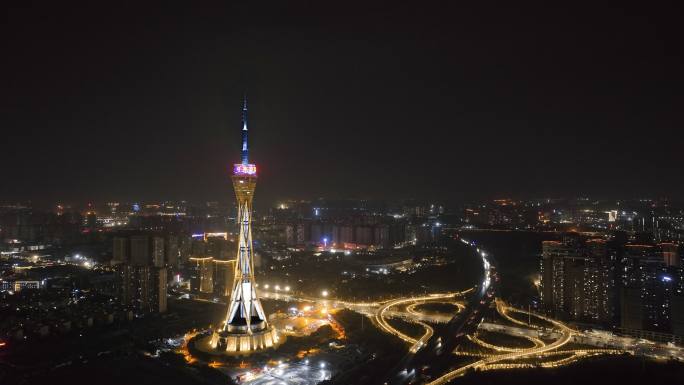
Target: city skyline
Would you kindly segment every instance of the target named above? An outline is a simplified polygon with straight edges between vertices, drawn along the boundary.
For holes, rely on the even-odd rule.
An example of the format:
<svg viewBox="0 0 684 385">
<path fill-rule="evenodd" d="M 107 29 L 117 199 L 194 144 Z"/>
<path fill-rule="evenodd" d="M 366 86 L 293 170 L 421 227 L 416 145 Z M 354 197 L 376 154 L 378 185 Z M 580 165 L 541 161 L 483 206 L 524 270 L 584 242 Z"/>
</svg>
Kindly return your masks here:
<svg viewBox="0 0 684 385">
<path fill-rule="evenodd" d="M 675 106 L 681 104 L 681 54 L 675 50 L 678 23 L 655 8 L 527 9 L 514 7 L 499 9 L 376 6 L 360 12 L 317 5 L 304 10 L 281 6 L 217 5 L 200 8 L 155 8 L 148 4 L 131 11 L 125 6 L 94 17 L 90 8 L 68 9 L 60 6 L 10 9 L 8 59 L 1 64 L 6 77 L 2 118 L 7 146 L 0 156 L 11 186 L 0 191 L 1 201 L 29 199 L 35 202 L 168 199 L 217 200 L 231 187 L 224 173 L 240 143 L 228 134 L 241 118 L 235 105 L 246 89 L 250 96 L 254 131 L 267 201 L 286 197 L 425 198 L 462 200 L 503 196 L 614 195 L 683 197 L 677 127 L 683 122 Z"/>
<path fill-rule="evenodd" d="M 115 385 L 125 384 L 208 385 L 398 385 L 679 383 L 684 376 L 684 170 L 681 134 L 684 79 L 680 41 L 681 17 L 669 8 L 647 4 L 610 6 L 492 4 L 412 3 L 323 3 L 308 1 L 287 2 L 92 3 L 84 6 L 29 3 L 7 5 L 0 108 L 2 182 L 0 190 L 0 383 L 23 385 L 53 383 Z"/>
<path fill-rule="evenodd" d="M 619 210 L 621 206 L 632 207 L 638 206 L 642 209 L 651 208 L 679 210 L 683 205 L 683 201 L 670 199 L 666 197 L 639 197 L 635 198 L 613 197 L 604 198 L 580 196 L 568 196 L 566 197 L 537 197 L 523 198 L 501 197 L 463 200 L 433 199 L 426 197 L 418 197 L 402 199 L 370 199 L 346 197 L 337 198 L 323 197 L 312 198 L 290 197 L 268 201 L 256 199 L 253 209 L 256 213 L 265 214 L 272 210 L 295 205 L 315 207 L 357 207 L 366 210 L 380 209 L 389 212 L 409 206 L 419 206 L 440 205 L 447 214 L 458 213 L 467 208 L 480 205 L 497 205 L 503 202 L 513 206 L 532 207 L 540 204 L 547 206 L 563 205 L 577 207 L 601 207 Z M 44 202 L 20 201 L 0 201 L 0 207 L 6 210 L 31 209 L 41 212 L 63 213 L 102 214 L 108 212 L 113 205 L 122 210 L 128 210 L 131 214 L 146 215 L 155 215 L 160 212 L 182 212 L 210 210 L 223 213 L 237 214 L 237 203 L 234 197 L 220 197 L 223 199 L 202 201 L 160 199 L 140 200 L 74 201 Z"/>
</svg>

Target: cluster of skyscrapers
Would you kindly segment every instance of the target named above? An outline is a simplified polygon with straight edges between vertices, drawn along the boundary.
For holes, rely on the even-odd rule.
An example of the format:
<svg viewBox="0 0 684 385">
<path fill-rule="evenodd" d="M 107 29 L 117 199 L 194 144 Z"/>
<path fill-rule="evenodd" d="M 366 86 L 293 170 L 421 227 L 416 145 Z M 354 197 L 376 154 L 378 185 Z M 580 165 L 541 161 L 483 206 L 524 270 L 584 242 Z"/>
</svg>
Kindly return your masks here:
<svg viewBox="0 0 684 385">
<path fill-rule="evenodd" d="M 178 252 L 171 242 L 165 243 L 164 237 L 145 235 L 134 235 L 129 237 L 115 237 L 113 243 L 113 263 L 120 278 L 121 287 L 120 292 L 120 299 L 123 304 L 129 306 L 139 313 L 162 313 L 167 311 L 167 304 L 168 265 L 176 263 Z"/>
<path fill-rule="evenodd" d="M 543 241 L 540 269 L 540 283 L 539 290 L 543 308 L 556 317 L 560 318 L 612 327 L 626 334 L 648 337 L 654 339 L 680 341 L 684 336 L 684 270 L 681 265 L 679 245 L 672 243 L 646 244 L 625 243 L 612 239 L 585 237 L 567 234 L 561 241 Z"/>
<path fill-rule="evenodd" d="M 166 286 L 184 286 L 192 293 L 199 294 L 209 298 L 230 296 L 235 264 L 235 241 L 229 238 L 229 233 L 207 233 L 191 235 L 177 235 L 152 231 L 119 232 L 113 237 L 112 258 L 111 262 L 119 277 L 121 286 L 120 295 L 123 304 L 131 306 L 137 313 L 165 312 L 165 296 L 161 296 L 162 290 L 166 293 Z"/>
</svg>

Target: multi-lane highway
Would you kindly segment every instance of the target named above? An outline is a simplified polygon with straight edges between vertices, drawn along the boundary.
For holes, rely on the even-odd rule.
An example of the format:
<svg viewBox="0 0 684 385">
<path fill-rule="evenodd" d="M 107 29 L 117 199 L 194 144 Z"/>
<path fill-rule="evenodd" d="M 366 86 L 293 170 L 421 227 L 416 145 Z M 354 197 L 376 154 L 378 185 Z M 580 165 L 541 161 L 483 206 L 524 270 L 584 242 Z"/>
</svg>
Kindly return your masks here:
<svg viewBox="0 0 684 385">
<path fill-rule="evenodd" d="M 470 289 L 462 292 L 458 292 L 441 294 L 433 294 L 425 296 L 404 298 L 390 301 L 380 306 L 375 315 L 374 319 L 376 324 L 384 331 L 394 335 L 411 344 L 409 351 L 415 353 L 422 348 L 433 335 L 434 331 L 432 327 L 423 322 L 424 314 L 415 311 L 414 305 L 421 303 L 439 301 L 439 302 L 452 301 L 457 297 L 462 297 L 473 289 Z M 406 335 L 390 325 L 387 321 L 388 310 L 393 307 L 397 307 L 407 305 L 406 313 L 411 317 L 414 317 L 414 321 L 425 328 L 425 334 L 418 339 Z"/>
<path fill-rule="evenodd" d="M 454 316 L 445 332 L 438 333 L 430 329 L 426 340 L 421 339 L 420 344 L 413 340 L 407 357 L 398 365 L 390 376 L 388 382 L 394 384 L 407 383 L 414 379 L 406 373 L 415 373 L 419 367 L 445 367 L 444 363 L 453 362 L 452 353 L 476 357 L 475 361 L 439 374 L 429 384 L 446 384 L 471 370 L 497 370 L 528 367 L 555 367 L 569 364 L 578 360 L 599 355 L 623 354 L 627 353 L 644 355 L 657 358 L 673 358 L 684 360 L 684 351 L 677 347 L 644 341 L 627 340 L 609 333 L 589 333 L 576 330 L 557 320 L 509 306 L 500 300 L 495 300 L 496 310 L 501 317 L 516 326 L 501 324 L 482 323 L 484 313 L 490 306 L 495 297 L 496 284 L 499 278 L 490 256 L 474 244 L 464 240 L 463 242 L 471 246 L 482 257 L 485 269 L 484 278 L 480 287 L 465 310 Z M 501 346 L 480 339 L 477 335 L 478 329 L 495 331 L 529 340 L 533 346 L 528 348 Z M 472 354 L 458 351 L 459 346 L 468 342 L 478 346 L 491 353 Z M 535 327 L 515 317 L 514 314 L 519 314 L 527 318 L 543 321 L 547 327 Z M 590 349 L 565 349 L 569 342 L 597 346 Z M 407 311 L 412 314 L 416 312 L 407 307 Z"/>
<path fill-rule="evenodd" d="M 284 292 L 260 291 L 260 296 L 274 300 L 290 302 L 310 302 L 329 309 L 345 308 L 368 316 L 379 329 L 406 342 L 408 347 L 407 355 L 388 375 L 388 383 L 401 384 L 410 382 L 419 368 L 449 368 L 456 354 L 475 357 L 473 362 L 439 373 L 431 373 L 433 379 L 428 384 L 433 385 L 446 384 L 471 370 L 497 370 L 530 367 L 555 367 L 568 364 L 584 358 L 602 355 L 631 353 L 656 358 L 672 358 L 684 361 L 684 348 L 631 338 L 620 337 L 608 332 L 578 331 L 557 320 L 541 315 L 512 307 L 495 297 L 499 278 L 492 257 L 474 243 L 462 240 L 473 249 L 482 260 L 484 273 L 482 283 L 474 288 L 459 292 L 429 294 L 374 302 L 354 302 L 325 297 L 314 297 Z M 533 346 L 528 348 L 504 346 L 480 338 L 477 334 L 478 330 L 500 333 L 529 340 Z M 418 305 L 431 302 L 448 303 L 457 306 L 457 311 L 451 315 L 427 313 L 417 310 Z M 393 326 L 388 320 L 398 318 L 421 326 L 424 330 L 422 336 L 411 336 Z M 482 323 L 483 319 L 493 304 L 498 314 L 508 323 Z M 458 350 L 464 343 L 481 347 L 486 353 L 470 353 Z M 596 347 L 585 349 L 570 349 L 564 348 L 569 342 Z M 542 320 L 546 327 L 535 326 L 516 317 L 517 313 L 523 319 Z"/>
<path fill-rule="evenodd" d="M 554 321 L 554 325 L 560 327 L 561 337 L 550 344 L 544 344 L 527 349 L 517 349 L 515 351 L 499 354 L 490 355 L 479 360 L 446 373 L 440 377 L 430 382 L 429 385 L 447 384 L 455 378 L 464 374 L 471 369 L 485 368 L 497 363 L 510 361 L 544 353 L 549 351 L 556 350 L 566 344 L 570 341 L 574 331 L 561 323 Z M 502 305 L 501 309 L 507 312 L 511 308 L 506 308 Z M 498 303 L 496 308 L 499 309 Z"/>
</svg>

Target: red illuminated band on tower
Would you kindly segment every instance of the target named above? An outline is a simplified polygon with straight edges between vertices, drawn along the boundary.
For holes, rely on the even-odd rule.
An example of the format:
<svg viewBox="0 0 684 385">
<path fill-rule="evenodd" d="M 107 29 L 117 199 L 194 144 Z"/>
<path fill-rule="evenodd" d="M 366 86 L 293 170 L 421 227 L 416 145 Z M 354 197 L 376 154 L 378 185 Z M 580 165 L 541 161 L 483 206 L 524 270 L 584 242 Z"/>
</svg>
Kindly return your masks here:
<svg viewBox="0 0 684 385">
<path fill-rule="evenodd" d="M 257 170 L 256 165 L 254 164 L 244 164 L 240 163 L 238 164 L 234 164 L 234 168 L 233 171 L 234 175 L 256 176 Z"/>
</svg>

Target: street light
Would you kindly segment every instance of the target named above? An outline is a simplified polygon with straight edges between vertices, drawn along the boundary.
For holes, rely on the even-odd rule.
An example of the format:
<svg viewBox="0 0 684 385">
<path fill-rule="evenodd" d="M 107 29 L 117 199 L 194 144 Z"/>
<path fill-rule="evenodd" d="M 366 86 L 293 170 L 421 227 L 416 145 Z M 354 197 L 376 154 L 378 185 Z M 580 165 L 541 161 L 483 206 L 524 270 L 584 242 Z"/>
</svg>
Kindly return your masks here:
<svg viewBox="0 0 684 385">
<path fill-rule="evenodd" d="M 321 294 L 323 297 L 327 297 L 328 295 L 329 294 L 327 290 L 323 290 L 321 293 Z"/>
<path fill-rule="evenodd" d="M 290 286 L 285 286 L 285 288 L 284 288 L 286 292 L 289 292 L 290 290 Z"/>
</svg>

